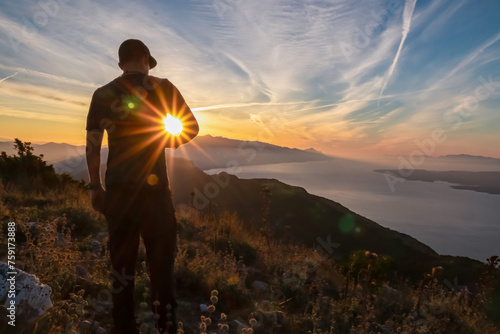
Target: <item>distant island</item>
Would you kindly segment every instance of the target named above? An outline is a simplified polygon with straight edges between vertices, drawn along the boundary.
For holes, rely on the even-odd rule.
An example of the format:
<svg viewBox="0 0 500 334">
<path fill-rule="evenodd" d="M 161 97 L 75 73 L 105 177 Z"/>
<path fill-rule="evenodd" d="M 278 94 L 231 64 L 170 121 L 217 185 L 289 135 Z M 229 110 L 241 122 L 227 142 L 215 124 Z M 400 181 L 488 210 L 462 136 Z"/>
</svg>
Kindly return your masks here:
<svg viewBox="0 0 500 334">
<path fill-rule="evenodd" d="M 441 171 L 415 170 L 408 176 L 401 176 L 398 170 L 382 170 L 375 170 L 375 172 L 384 173 L 389 173 L 397 177 L 403 178 L 407 180 L 431 182 L 440 181 L 452 183 L 451 187 L 455 189 L 470 190 L 491 194 L 500 194 L 500 172 L 482 172 L 460 171 Z"/>
</svg>

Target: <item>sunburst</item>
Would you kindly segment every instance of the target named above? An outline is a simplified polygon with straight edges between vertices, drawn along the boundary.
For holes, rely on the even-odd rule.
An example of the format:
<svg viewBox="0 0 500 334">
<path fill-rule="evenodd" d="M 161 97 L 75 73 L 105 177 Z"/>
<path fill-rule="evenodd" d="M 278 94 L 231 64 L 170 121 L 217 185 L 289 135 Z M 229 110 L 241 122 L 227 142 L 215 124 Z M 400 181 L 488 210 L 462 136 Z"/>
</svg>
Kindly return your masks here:
<svg viewBox="0 0 500 334">
<path fill-rule="evenodd" d="M 182 132 L 184 127 L 181 120 L 172 116 L 169 113 L 163 120 L 164 126 L 166 131 L 174 136 L 179 136 Z"/>
</svg>

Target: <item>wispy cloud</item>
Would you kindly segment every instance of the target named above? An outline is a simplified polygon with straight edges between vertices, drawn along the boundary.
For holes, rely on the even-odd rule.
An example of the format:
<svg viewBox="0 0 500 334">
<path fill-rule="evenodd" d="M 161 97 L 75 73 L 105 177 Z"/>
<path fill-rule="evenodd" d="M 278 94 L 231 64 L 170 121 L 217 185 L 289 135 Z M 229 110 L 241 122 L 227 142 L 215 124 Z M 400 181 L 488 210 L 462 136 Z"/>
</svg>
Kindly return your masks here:
<svg viewBox="0 0 500 334">
<path fill-rule="evenodd" d="M 154 0 L 144 2 L 116 1 L 100 2 L 89 0 L 61 5 L 57 14 L 51 17 L 45 26 L 38 26 L 33 38 L 26 37 L 24 18 L 31 18 L 40 7 L 5 4 L 0 17 L 0 33 L 22 40 L 17 54 L 7 38 L 0 41 L 0 83 L 2 87 L 0 105 L 10 117 L 16 117 L 14 110 L 27 119 L 45 118 L 50 114 L 83 123 L 92 91 L 121 74 L 117 64 L 117 47 L 126 38 L 138 38 L 144 41 L 158 60 L 158 66 L 150 74 L 168 78 L 177 85 L 190 105 L 200 117 L 203 132 L 245 139 L 285 119 L 288 125 L 274 127 L 272 141 L 298 146 L 317 146 L 327 152 L 330 145 L 359 148 L 403 145 L 434 128 L 451 104 L 475 87 L 478 73 L 492 73 L 498 64 L 500 24 L 487 15 L 500 11 L 500 4 L 490 3 L 481 8 L 469 1 L 455 3 L 408 0 L 388 1 L 326 1 L 318 0 L 287 2 L 272 0 L 207 2 L 200 0 L 162 2 Z M 478 134 L 496 119 L 493 112 L 485 107 L 474 122 Z M 347 60 L 341 45 L 350 45 L 352 53 Z M 488 27 L 473 22 L 489 21 Z"/>
<path fill-rule="evenodd" d="M 442 86 L 444 83 L 448 81 L 454 76 L 475 60 L 488 48 L 493 45 L 500 40 L 500 32 L 499 32 L 487 40 L 479 46 L 464 57 L 465 58 L 461 61 L 453 68 L 442 78 L 440 80 L 436 81 L 434 85 L 429 88 L 429 90 L 432 90 Z"/>
</svg>

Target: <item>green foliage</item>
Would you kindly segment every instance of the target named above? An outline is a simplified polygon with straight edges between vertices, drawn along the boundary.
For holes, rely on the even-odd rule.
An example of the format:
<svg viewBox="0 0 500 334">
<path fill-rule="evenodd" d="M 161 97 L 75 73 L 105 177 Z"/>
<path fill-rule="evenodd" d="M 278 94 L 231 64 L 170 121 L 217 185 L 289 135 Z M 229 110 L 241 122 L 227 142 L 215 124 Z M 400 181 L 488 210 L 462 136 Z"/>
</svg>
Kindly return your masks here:
<svg viewBox="0 0 500 334">
<path fill-rule="evenodd" d="M 67 225 L 70 227 L 73 237 L 82 238 L 97 234 L 98 232 L 103 230 L 105 227 L 102 221 L 96 221 L 95 213 L 91 211 L 86 207 L 67 207 L 58 210 L 59 215 L 65 217 L 67 221 Z"/>
<path fill-rule="evenodd" d="M 62 186 L 71 183 L 77 183 L 67 174 L 60 175 L 56 173 L 52 165 L 48 165 L 43 159 L 43 155 L 33 155 L 34 149 L 30 142 L 24 142 L 16 138 L 14 141 L 14 147 L 17 151 L 17 155 L 8 155 L 3 150 L 0 154 L 0 179 L 6 185 L 14 183 L 18 189 L 27 190 L 42 190 L 48 187 Z"/>
</svg>

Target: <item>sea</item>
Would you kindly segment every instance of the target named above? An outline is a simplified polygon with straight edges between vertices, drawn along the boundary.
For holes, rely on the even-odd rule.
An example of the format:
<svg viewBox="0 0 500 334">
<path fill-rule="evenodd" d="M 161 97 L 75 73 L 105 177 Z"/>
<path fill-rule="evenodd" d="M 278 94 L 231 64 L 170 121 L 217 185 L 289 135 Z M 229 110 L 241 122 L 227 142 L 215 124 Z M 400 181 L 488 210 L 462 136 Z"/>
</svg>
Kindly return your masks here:
<svg viewBox="0 0 500 334">
<path fill-rule="evenodd" d="M 453 189 L 450 183 L 445 182 L 403 181 L 394 183 L 394 179 L 387 179 L 385 174 L 373 171 L 377 169 L 398 169 L 398 159 L 386 159 L 382 162 L 367 162 L 338 158 L 333 160 L 244 166 L 240 166 L 235 170 L 229 172 L 241 178 L 273 178 L 288 184 L 303 187 L 310 193 L 330 199 L 339 203 L 353 211 L 385 227 L 410 235 L 442 255 L 465 256 L 485 262 L 487 258 L 493 255 L 500 255 L 500 195 L 489 194 L 468 190 Z M 481 166 L 464 163 L 453 166 L 453 170 L 492 170 L 499 171 L 491 166 Z M 419 169 L 440 170 L 450 170 L 450 165 L 429 162 L 424 166 Z M 222 168 L 204 171 L 209 174 L 216 174 L 226 169 Z"/>
</svg>

